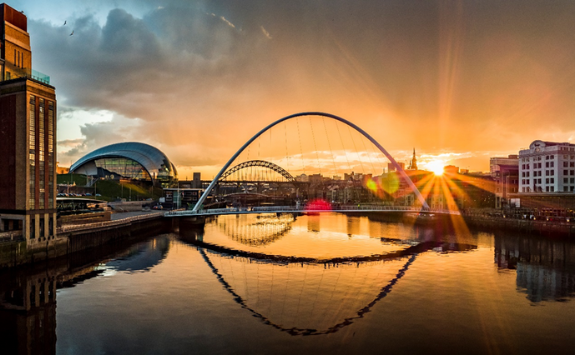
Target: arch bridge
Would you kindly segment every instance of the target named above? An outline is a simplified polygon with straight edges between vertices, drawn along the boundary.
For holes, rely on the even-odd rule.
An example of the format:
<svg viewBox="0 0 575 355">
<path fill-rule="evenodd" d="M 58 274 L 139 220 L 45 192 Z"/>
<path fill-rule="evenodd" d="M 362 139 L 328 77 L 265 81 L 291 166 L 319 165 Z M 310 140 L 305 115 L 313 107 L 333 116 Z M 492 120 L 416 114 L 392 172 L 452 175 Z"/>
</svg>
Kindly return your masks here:
<svg viewBox="0 0 575 355">
<path fill-rule="evenodd" d="M 401 177 L 407 184 L 414 193 L 425 210 L 429 209 L 427 202 L 415 185 L 407 175 L 404 170 L 386 150 L 371 136 L 365 131 L 353 123 L 343 118 L 332 114 L 320 112 L 303 112 L 287 116 L 277 120 L 265 127 L 257 133 L 250 139 L 232 156 L 215 177 L 200 198 L 192 210 L 195 213 L 199 212 L 202 205 L 209 194 L 225 173 L 230 166 L 241 153 L 253 142 L 264 133 L 280 123 L 295 118 L 309 116 L 318 116 L 335 120 L 340 122 L 348 126 L 358 132 L 366 138 L 384 154 L 394 167 Z"/>
<path fill-rule="evenodd" d="M 271 162 L 262 160 L 251 160 L 239 164 L 235 166 L 228 170 L 220 176 L 219 181 L 225 180 L 226 178 L 243 169 L 246 169 L 252 167 L 262 167 L 274 171 L 279 174 L 289 182 L 295 182 L 295 178 L 287 171 L 280 166 Z"/>
</svg>

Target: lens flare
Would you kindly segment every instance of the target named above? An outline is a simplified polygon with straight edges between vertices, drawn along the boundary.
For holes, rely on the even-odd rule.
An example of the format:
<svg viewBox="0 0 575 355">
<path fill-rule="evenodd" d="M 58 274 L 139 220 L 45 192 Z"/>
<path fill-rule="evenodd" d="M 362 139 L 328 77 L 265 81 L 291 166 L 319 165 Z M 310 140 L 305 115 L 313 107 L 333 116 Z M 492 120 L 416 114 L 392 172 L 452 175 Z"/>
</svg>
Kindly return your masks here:
<svg viewBox="0 0 575 355">
<path fill-rule="evenodd" d="M 445 163 L 443 161 L 435 160 L 436 161 L 427 162 L 429 163 L 425 164 L 426 169 L 432 172 L 436 175 L 442 175 L 444 172 Z"/>
</svg>

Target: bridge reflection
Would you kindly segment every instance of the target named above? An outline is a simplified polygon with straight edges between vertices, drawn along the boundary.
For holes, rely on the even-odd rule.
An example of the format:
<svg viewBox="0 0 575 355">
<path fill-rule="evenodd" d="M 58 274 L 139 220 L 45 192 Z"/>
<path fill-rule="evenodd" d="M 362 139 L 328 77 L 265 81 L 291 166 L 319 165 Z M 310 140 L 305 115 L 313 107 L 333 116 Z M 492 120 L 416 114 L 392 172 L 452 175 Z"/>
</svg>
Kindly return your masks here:
<svg viewBox="0 0 575 355">
<path fill-rule="evenodd" d="M 271 214 L 261 215 L 247 223 L 238 218 L 232 219 L 221 218 L 216 221 L 220 229 L 233 240 L 245 245 L 258 246 L 267 245 L 276 241 L 288 233 L 291 229 L 292 223 L 296 220 L 292 214 L 283 214 L 279 216 Z"/>
<path fill-rule="evenodd" d="M 460 244 L 441 240 L 430 240 L 430 234 L 422 230 L 417 240 L 412 240 L 409 246 L 384 255 L 375 255 L 344 258 L 335 258 L 319 261 L 313 258 L 297 257 L 285 257 L 229 248 L 204 242 L 202 229 L 180 230 L 182 241 L 196 246 L 206 263 L 222 286 L 239 306 L 250 313 L 264 324 L 293 336 L 304 336 L 328 334 L 336 332 L 362 318 L 372 311 L 373 307 L 388 295 L 406 274 L 419 255 L 432 250 L 445 253 L 465 251 L 475 249 L 475 245 Z M 405 241 L 391 238 L 381 238 L 383 243 L 405 243 Z M 358 221 L 352 221 L 352 230 Z M 311 217 L 312 225 L 318 221 Z"/>
</svg>

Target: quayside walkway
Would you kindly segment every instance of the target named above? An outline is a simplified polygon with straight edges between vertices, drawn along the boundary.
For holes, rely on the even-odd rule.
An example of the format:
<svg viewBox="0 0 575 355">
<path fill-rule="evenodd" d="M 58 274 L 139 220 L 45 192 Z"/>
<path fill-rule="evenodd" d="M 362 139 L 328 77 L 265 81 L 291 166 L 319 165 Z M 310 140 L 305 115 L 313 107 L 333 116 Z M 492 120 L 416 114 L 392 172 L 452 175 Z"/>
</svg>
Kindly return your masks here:
<svg viewBox="0 0 575 355">
<path fill-rule="evenodd" d="M 109 221 L 83 224 L 76 224 L 64 225 L 58 228 L 58 233 L 77 231 L 88 230 L 95 230 L 99 229 L 104 228 L 127 225 L 136 222 L 160 218 L 164 216 L 164 212 L 153 212 L 149 213 L 140 213 L 138 214 L 134 213 L 129 216 L 123 218 L 121 213 L 119 217 L 114 215 L 113 220 Z"/>
</svg>

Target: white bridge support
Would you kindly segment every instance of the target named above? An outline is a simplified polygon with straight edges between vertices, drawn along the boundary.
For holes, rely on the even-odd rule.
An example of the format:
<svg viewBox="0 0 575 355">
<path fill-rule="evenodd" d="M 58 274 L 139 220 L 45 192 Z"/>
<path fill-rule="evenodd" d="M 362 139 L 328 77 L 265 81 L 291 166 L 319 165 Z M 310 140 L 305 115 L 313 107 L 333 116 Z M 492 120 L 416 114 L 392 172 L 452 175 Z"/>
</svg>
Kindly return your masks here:
<svg viewBox="0 0 575 355">
<path fill-rule="evenodd" d="M 319 112 L 303 112 L 284 117 L 270 124 L 261 130 L 243 145 L 229 160 L 218 173 L 202 195 L 192 210 L 192 212 L 197 212 L 200 208 L 211 191 L 215 186 L 222 175 L 242 152 L 255 140 L 269 129 L 282 122 L 293 118 L 305 116 L 320 116 L 330 118 L 341 122 L 351 127 L 360 133 L 369 140 L 388 158 L 400 175 L 407 183 L 415 194 L 420 202 L 423 210 L 429 210 L 429 206 L 420 192 L 398 163 L 394 159 L 377 141 L 361 128 L 349 121 L 340 117 L 331 114 Z"/>
</svg>

